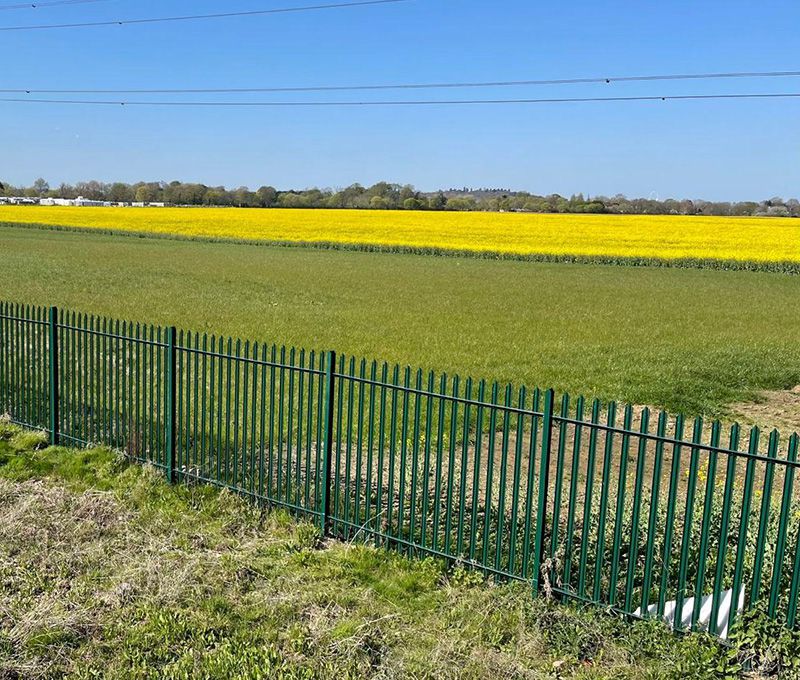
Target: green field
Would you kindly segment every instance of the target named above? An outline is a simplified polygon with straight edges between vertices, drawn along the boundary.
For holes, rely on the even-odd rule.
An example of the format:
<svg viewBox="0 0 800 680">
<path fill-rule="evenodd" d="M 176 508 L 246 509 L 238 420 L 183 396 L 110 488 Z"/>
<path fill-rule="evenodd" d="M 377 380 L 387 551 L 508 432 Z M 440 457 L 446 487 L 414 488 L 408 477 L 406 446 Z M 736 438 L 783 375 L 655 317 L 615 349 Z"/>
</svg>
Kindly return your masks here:
<svg viewBox="0 0 800 680">
<path fill-rule="evenodd" d="M 41 304 L 53 304 L 77 310 L 311 348 L 326 349 L 449 372 L 661 406 L 693 412 L 724 413 L 726 404 L 753 398 L 759 389 L 786 389 L 800 382 L 800 277 L 786 274 L 505 261 L 210 243 L 0 226 L 0 299 Z"/>
</svg>

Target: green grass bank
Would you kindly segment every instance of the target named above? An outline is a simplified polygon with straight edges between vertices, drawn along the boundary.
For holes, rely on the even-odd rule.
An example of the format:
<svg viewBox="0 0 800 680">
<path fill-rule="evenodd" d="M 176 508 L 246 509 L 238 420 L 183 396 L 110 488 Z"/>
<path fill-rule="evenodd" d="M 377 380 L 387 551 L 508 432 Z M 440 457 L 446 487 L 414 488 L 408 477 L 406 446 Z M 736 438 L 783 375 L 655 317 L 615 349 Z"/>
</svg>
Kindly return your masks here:
<svg viewBox="0 0 800 680">
<path fill-rule="evenodd" d="M 294 521 L 284 514 L 263 511 L 231 494 L 200 486 L 169 487 L 154 470 L 130 464 L 112 451 L 44 448 L 43 437 L 0 423 L 0 678 L 701 678 L 740 677 L 746 662 L 752 666 L 751 677 L 793 677 L 800 638 L 758 620 L 749 620 L 730 650 L 703 635 L 677 636 L 655 621 L 632 623 L 594 608 L 583 609 L 533 598 L 525 584 L 493 585 L 468 572 L 432 560 L 412 561 L 369 546 L 321 541 L 314 527 Z"/>
</svg>

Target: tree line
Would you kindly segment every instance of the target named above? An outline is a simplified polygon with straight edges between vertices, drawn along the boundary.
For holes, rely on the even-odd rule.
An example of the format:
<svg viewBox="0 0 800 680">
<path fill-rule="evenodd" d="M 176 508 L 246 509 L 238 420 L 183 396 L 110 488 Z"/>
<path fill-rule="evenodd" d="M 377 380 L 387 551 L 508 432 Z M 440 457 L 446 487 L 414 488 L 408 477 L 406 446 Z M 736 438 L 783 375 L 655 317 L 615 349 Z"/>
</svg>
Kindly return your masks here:
<svg viewBox="0 0 800 680">
<path fill-rule="evenodd" d="M 46 197 L 72 199 L 81 196 L 90 200 L 124 203 L 163 203 L 171 205 L 247 207 L 268 208 L 336 208 L 402 210 L 429 210 L 558 213 L 665 214 L 737 216 L 771 216 L 800 217 L 800 200 L 776 197 L 760 201 L 727 202 L 680 199 L 627 198 L 623 195 L 585 197 L 581 193 L 568 198 L 557 194 L 539 195 L 527 192 L 483 188 L 479 189 L 467 188 L 422 192 L 409 185 L 381 182 L 368 187 L 356 184 L 337 190 L 330 189 L 278 190 L 271 186 L 262 186 L 256 190 L 243 186 L 231 189 L 225 187 L 175 181 L 169 182 L 106 183 L 92 180 L 53 187 L 40 177 L 29 187 L 0 183 L 0 196 Z"/>
</svg>

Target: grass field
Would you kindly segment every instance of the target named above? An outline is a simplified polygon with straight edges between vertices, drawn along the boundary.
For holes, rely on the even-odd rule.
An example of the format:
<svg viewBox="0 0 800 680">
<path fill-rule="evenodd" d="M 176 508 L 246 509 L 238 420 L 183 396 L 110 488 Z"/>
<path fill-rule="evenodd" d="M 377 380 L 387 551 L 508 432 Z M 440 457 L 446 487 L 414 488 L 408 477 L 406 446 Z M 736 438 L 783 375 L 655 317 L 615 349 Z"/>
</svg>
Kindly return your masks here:
<svg viewBox="0 0 800 680">
<path fill-rule="evenodd" d="M 195 237 L 291 242 L 319 242 L 349 246 L 377 246 L 389 249 L 443 250 L 528 256 L 573 256 L 608 260 L 623 259 L 708 260 L 765 263 L 800 263 L 800 220 L 783 219 L 659 216 L 576 215 L 334 210 L 279 210 L 207 208 L 157 208 L 139 209 L 0 206 L 0 222 L 40 224 Z"/>
<path fill-rule="evenodd" d="M 760 678 L 791 663 L 798 640 L 788 634 L 763 636 L 743 630 L 744 644 L 731 652 L 702 634 L 678 638 L 657 621 L 631 623 L 592 607 L 585 610 L 532 597 L 528 584 L 490 585 L 475 574 L 431 560 L 414 561 L 362 545 L 320 540 L 316 529 L 279 513 L 265 513 L 233 495 L 202 486 L 168 487 L 156 471 L 127 463 L 115 453 L 100 449 L 78 451 L 58 448 L 39 449 L 43 438 L 0 423 L 0 678 L 212 679 L 321 678 L 700 678 L 737 677 L 744 659 L 753 660 L 751 678 Z"/>
<path fill-rule="evenodd" d="M 0 228 L 0 297 L 14 301 L 55 305 L 106 315 L 313 348 L 333 348 L 341 352 L 473 376 L 657 405 L 692 412 L 721 413 L 730 402 L 752 399 L 759 389 L 785 389 L 800 382 L 800 277 L 769 273 L 540 263 L 272 247 L 141 238 L 11 227 Z"/>
</svg>

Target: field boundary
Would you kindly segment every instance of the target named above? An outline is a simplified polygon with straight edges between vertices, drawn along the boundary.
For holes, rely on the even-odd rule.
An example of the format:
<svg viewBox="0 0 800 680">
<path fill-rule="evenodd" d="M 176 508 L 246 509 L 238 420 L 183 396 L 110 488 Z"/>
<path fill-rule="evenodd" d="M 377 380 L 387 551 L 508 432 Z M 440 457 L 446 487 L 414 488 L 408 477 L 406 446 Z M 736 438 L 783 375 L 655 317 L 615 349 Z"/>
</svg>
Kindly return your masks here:
<svg viewBox="0 0 800 680">
<path fill-rule="evenodd" d="M 296 248 L 341 251 L 414 255 L 508 261 L 614 266 L 720 270 L 777 273 L 795 276 L 800 274 L 800 262 L 785 261 L 769 262 L 706 258 L 659 258 L 616 256 L 602 256 L 534 253 L 522 254 L 491 250 L 471 250 L 430 247 L 392 246 L 376 244 L 343 243 L 331 241 L 305 241 L 229 238 L 148 232 L 144 231 L 34 223 L 25 223 L 0 221 L 0 228 L 25 228 L 47 231 L 99 234 L 109 236 L 121 236 L 130 238 L 260 246 L 265 247 Z"/>
<path fill-rule="evenodd" d="M 530 390 L 318 351 L 283 347 L 48 308 L 0 302 L 0 410 L 12 423 L 48 431 L 52 445 L 111 447 L 162 470 L 170 482 L 201 483 L 227 488 L 260 504 L 283 508 L 317 524 L 322 534 L 346 540 L 365 540 L 410 556 L 430 556 L 479 571 L 491 579 L 529 581 L 534 594 L 592 603 L 635 617 L 663 619 L 676 630 L 704 630 L 723 638 L 743 613 L 758 607 L 791 629 L 797 625 L 800 600 L 800 489 L 796 483 L 800 437 L 711 422 L 620 404 L 563 395 L 557 400 L 553 390 Z"/>
</svg>

